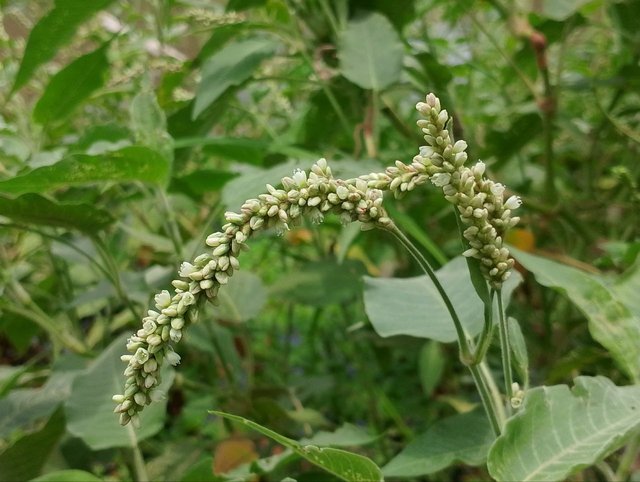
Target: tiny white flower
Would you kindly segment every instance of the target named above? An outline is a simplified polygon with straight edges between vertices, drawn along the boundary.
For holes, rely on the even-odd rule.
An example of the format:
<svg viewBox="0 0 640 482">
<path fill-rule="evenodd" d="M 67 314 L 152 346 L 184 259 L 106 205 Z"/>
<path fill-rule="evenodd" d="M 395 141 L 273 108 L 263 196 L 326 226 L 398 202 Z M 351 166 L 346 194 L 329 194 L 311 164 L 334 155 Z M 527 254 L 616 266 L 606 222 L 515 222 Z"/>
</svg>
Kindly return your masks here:
<svg viewBox="0 0 640 482">
<path fill-rule="evenodd" d="M 168 351 L 165 355 L 165 357 L 168 363 L 173 366 L 177 366 L 180 362 L 181 358 L 178 354 L 173 351 Z"/>
<path fill-rule="evenodd" d="M 519 208 L 522 203 L 521 199 L 517 196 L 510 196 L 504 204 L 504 208 L 512 210 Z"/>
<path fill-rule="evenodd" d="M 451 180 L 451 175 L 448 173 L 437 173 L 431 177 L 431 181 L 435 186 L 439 187 L 443 187 L 449 184 Z"/>
</svg>

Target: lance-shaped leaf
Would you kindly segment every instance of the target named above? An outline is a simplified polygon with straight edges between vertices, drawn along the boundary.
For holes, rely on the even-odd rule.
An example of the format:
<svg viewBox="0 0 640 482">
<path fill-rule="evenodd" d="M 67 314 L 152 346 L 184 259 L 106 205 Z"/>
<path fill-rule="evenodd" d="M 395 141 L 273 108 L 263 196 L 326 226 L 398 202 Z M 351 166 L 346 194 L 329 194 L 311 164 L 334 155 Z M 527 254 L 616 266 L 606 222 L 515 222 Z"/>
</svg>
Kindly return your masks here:
<svg viewBox="0 0 640 482">
<path fill-rule="evenodd" d="M 198 87 L 192 114 L 194 120 L 228 89 L 233 86 L 237 86 L 248 80 L 264 59 L 272 56 L 276 46 L 274 42 L 268 39 L 254 38 L 232 42 L 226 45 L 207 60 L 204 64 L 202 70 L 202 79 Z"/>
<path fill-rule="evenodd" d="M 169 161 L 163 156 L 154 150 L 145 147 L 133 146 L 95 156 L 83 155 L 73 155 L 62 160 L 53 165 L 41 167 L 22 175 L 11 178 L 0 182 L 0 193 L 18 194 L 27 193 L 42 193 L 73 185 L 83 185 L 108 181 L 119 182 L 138 181 L 155 184 L 165 184 L 168 180 L 170 169 Z"/>
<path fill-rule="evenodd" d="M 491 448 L 488 459 L 488 467 L 491 474 L 498 481 L 563 481 L 571 473 L 595 463 L 619 447 L 627 437 L 640 427 L 640 386 L 617 387 L 606 377 L 578 377 L 572 390 L 566 385 L 534 388 L 527 393 L 523 409 L 508 421 L 502 434 Z"/>
<path fill-rule="evenodd" d="M 331 473 L 341 479 L 347 481 L 363 481 L 374 482 L 383 480 L 382 472 L 376 464 L 366 457 L 343 450 L 327 447 L 321 448 L 315 445 L 304 445 L 247 419 L 237 416 L 218 411 L 210 411 L 214 414 L 240 423 L 268 437 L 286 447 L 313 464 Z"/>
<path fill-rule="evenodd" d="M 476 466 L 483 463 L 495 437 L 484 413 L 477 411 L 456 415 L 436 422 L 424 433 L 410 443 L 383 468 L 383 472 L 386 477 L 417 477 L 437 472 L 456 462 L 460 462 L 467 465 Z"/>
<path fill-rule="evenodd" d="M 67 116 L 94 91 L 103 85 L 108 67 L 108 63 L 106 53 L 109 41 L 91 53 L 81 56 L 57 73 L 50 81 L 34 109 L 33 116 L 36 122 L 44 124 L 63 119 Z"/>
<path fill-rule="evenodd" d="M 398 81 L 401 75 L 403 54 L 403 47 L 398 34 L 389 20 L 383 15 L 376 13 L 370 13 L 351 20 L 342 34 L 340 39 L 339 48 L 340 68 L 343 75 L 352 82 L 363 88 L 379 91 Z"/>
<path fill-rule="evenodd" d="M 528 270 L 532 272 L 539 283 L 563 292 L 583 313 L 589 322 L 589 330 L 594 339 L 607 348 L 620 367 L 636 381 L 640 381 L 640 313 L 631 310 L 635 307 L 628 302 L 633 298 L 637 298 L 637 293 L 631 298 L 627 293 L 630 287 L 640 284 L 640 277 L 631 277 L 624 283 L 608 285 L 601 277 L 537 256 L 512 248 L 513 256 Z"/>
<path fill-rule="evenodd" d="M 70 229 L 77 229 L 88 234 L 92 235 L 110 225 L 115 219 L 106 211 L 87 204 L 77 203 L 60 203 L 36 194 L 25 194 L 14 199 L 0 195 L 0 215 L 21 223 L 62 227 Z"/>
<path fill-rule="evenodd" d="M 24 53 L 12 90 L 16 91 L 26 83 L 40 65 L 52 59 L 59 47 L 63 45 L 72 37 L 78 26 L 88 19 L 98 11 L 108 6 L 114 0 L 56 0 L 54 8 L 41 19 L 36 24 L 30 33 Z"/>
</svg>

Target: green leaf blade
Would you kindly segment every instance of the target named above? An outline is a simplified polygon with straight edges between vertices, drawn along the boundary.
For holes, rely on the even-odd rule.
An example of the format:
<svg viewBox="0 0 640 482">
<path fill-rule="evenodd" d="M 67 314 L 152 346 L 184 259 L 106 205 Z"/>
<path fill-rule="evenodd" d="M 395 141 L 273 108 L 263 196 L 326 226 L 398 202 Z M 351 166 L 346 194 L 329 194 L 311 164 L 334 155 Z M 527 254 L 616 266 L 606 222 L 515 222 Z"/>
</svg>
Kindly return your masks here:
<svg viewBox="0 0 640 482">
<path fill-rule="evenodd" d="M 80 57 L 65 67 L 52 77 L 43 94 L 35 106 L 33 114 L 34 120 L 40 124 L 47 124 L 57 120 L 63 119 L 67 116 L 83 101 L 93 92 L 103 85 L 108 67 L 108 62 L 106 53 L 109 42 L 107 42 L 93 52 Z"/>
<path fill-rule="evenodd" d="M 256 423 L 242 417 L 218 411 L 210 411 L 216 415 L 240 423 L 268 437 L 293 451 L 303 458 L 342 479 L 349 482 L 374 482 L 383 480 L 382 472 L 376 464 L 366 457 L 339 449 L 328 447 L 321 448 L 314 445 L 303 445 Z"/>
<path fill-rule="evenodd" d="M 494 440 L 494 436 L 485 414 L 477 411 L 456 415 L 436 422 L 424 433 L 410 443 L 383 468 L 383 474 L 387 477 L 396 477 L 400 478 L 424 476 L 437 472 L 457 462 L 463 463 L 470 466 L 477 466 L 483 463 Z"/>
<path fill-rule="evenodd" d="M 373 278 L 364 276 L 364 294 L 365 310 L 376 332 L 383 337 L 402 335 L 431 339 L 446 343 L 458 340 L 450 314 L 432 282 L 425 276 L 409 278 Z M 483 326 L 483 306 L 474 289 L 463 257 L 457 257 L 437 271 L 437 276 L 451 299 L 462 323 L 471 336 L 479 334 Z M 523 279 L 515 272 L 504 285 L 502 291 L 503 299 L 506 305 L 514 289 Z M 497 307 L 494 311 L 494 321 L 497 321 Z"/>
<path fill-rule="evenodd" d="M 36 194 L 25 194 L 16 198 L 9 198 L 0 194 L 0 215 L 21 223 L 52 226 L 78 230 L 92 235 L 99 231 L 104 229 L 115 221 L 109 212 L 84 203 L 60 203 Z"/>
<path fill-rule="evenodd" d="M 75 378 L 70 396 L 65 405 L 68 432 L 82 439 L 92 450 L 98 450 L 115 447 L 130 447 L 136 445 L 138 441 L 151 436 L 161 430 L 164 424 L 166 400 L 154 403 L 142 412 L 140 429 L 135 429 L 130 425 L 123 427 L 119 424 L 117 415 L 113 413 L 114 404 L 111 398 L 113 394 L 122 392 L 124 365 L 120 359 L 127 336 L 123 335 L 113 341 L 92 364 L 89 368 Z M 173 369 L 163 370 L 163 381 L 157 389 L 162 395 L 166 395 L 174 376 Z"/>
<path fill-rule="evenodd" d="M 365 89 L 380 91 L 398 81 L 402 70 L 403 46 L 398 35 L 393 26 L 385 16 L 377 13 L 370 13 L 350 21 L 340 40 L 339 49 L 340 67 L 342 75 L 355 84 Z"/>
<path fill-rule="evenodd" d="M 629 299 L 625 293 L 627 286 L 623 282 L 619 293 L 615 285 L 608 285 L 598 276 L 537 256 L 510 247 L 515 258 L 528 270 L 533 273 L 536 279 L 540 284 L 563 292 L 585 316 L 589 323 L 589 330 L 593 338 L 610 351 L 612 356 L 623 371 L 636 381 L 640 380 L 640 313 L 632 312 L 627 303 Z M 637 292 L 632 298 L 637 298 Z"/>
<path fill-rule="evenodd" d="M 248 80 L 263 61 L 274 53 L 276 45 L 272 40 L 253 38 L 229 43 L 209 58 L 204 64 L 202 70 L 202 79 L 198 87 L 192 114 L 192 119 L 196 118 L 220 97 L 228 88 L 239 85 Z"/>
<path fill-rule="evenodd" d="M 489 454 L 488 467 L 491 474 L 497 481 L 562 481 L 573 472 L 596 462 L 619 447 L 630 434 L 637 430 L 640 425 L 640 386 L 617 387 L 609 379 L 602 377 L 578 377 L 572 390 L 566 385 L 535 388 L 527 393 L 523 409 L 507 422 L 504 432 L 496 441 Z"/>
<path fill-rule="evenodd" d="M 170 172 L 170 163 L 164 156 L 149 148 L 137 146 L 133 146 L 95 156 L 83 155 L 73 155 L 62 160 L 55 164 L 38 168 L 25 174 L 0 182 L 0 192 L 10 194 L 39 193 L 47 192 L 72 185 L 84 185 L 109 181 L 118 182 L 142 181 L 146 183 L 163 185 L 167 183 Z"/>
<path fill-rule="evenodd" d="M 36 69 L 53 58 L 59 48 L 67 42 L 73 35 L 77 27 L 97 12 L 107 7 L 114 0 L 95 0 L 91 1 L 81 0 L 56 0 L 54 8 L 37 23 L 30 33 L 21 63 L 12 88 L 12 92 L 16 91 L 29 81 Z"/>
</svg>

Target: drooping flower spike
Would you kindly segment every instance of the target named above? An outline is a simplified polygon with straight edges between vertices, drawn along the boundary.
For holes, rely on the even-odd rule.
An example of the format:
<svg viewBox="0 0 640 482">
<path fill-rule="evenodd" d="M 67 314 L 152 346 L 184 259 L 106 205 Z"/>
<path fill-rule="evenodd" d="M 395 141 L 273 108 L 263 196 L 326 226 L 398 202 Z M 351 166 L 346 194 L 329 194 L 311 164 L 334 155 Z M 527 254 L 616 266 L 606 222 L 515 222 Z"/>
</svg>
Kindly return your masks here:
<svg viewBox="0 0 640 482">
<path fill-rule="evenodd" d="M 164 361 L 176 366 L 181 359 L 172 346 L 181 340 L 184 329 L 197 320 L 199 304 L 204 300 L 216 301 L 220 287 L 226 284 L 239 266 L 238 258 L 242 250 L 247 249 L 246 242 L 254 232 L 270 227 L 283 234 L 304 215 L 319 224 L 329 212 L 338 213 L 343 223 L 360 221 L 363 229 L 392 227 L 392 222 L 382 206 L 383 191 L 390 191 L 399 196 L 430 180 L 436 186 L 442 188 L 445 198 L 457 207 L 469 248 L 463 254 L 480 260 L 483 274 L 492 287 L 499 288 L 509 275 L 514 263 L 503 243 L 504 232 L 518 222 L 519 218 L 511 216 L 511 211 L 521 204 L 515 195 L 504 201 L 504 187 L 484 177 L 485 165 L 481 161 L 471 168 L 465 167 L 467 144 L 463 141 L 453 142 L 447 128 L 449 117 L 446 110 L 442 110 L 438 98 L 430 94 L 416 108 L 425 117 L 418 122 L 427 143 L 408 165 L 398 161 L 382 173 L 374 173 L 347 180 L 334 179 L 325 160 L 321 159 L 312 167 L 310 173 L 300 170 L 282 179 L 282 190 L 267 184 L 267 192 L 245 202 L 238 213 L 225 212 L 226 223 L 221 230 L 207 237 L 206 244 L 213 250 L 195 258 L 192 263 L 184 262 L 179 271 L 180 278 L 173 281 L 174 294 L 164 291 L 154 297 L 156 310 L 149 310 L 140 329 L 128 340 L 127 349 L 132 354 L 121 357 L 128 365 L 124 373 L 126 380 L 124 393 L 113 396 L 121 424 L 139 423 L 138 413 L 153 400 L 153 390 L 160 382 L 160 370 Z"/>
</svg>

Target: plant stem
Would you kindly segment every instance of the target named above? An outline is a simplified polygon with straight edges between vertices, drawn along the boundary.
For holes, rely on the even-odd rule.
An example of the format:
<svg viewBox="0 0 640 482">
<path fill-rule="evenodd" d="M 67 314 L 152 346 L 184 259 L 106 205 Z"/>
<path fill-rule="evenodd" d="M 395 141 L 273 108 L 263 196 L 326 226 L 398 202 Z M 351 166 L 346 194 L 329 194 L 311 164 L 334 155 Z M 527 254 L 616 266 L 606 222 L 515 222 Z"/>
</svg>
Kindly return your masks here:
<svg viewBox="0 0 640 482">
<path fill-rule="evenodd" d="M 483 361 L 485 357 L 492 340 L 493 328 L 493 299 L 496 291 L 492 289 L 490 293 L 490 302 L 484 304 L 484 321 L 483 330 L 480 336 L 473 356 L 474 362 L 473 364 L 477 364 Z"/>
<path fill-rule="evenodd" d="M 484 375 L 479 366 L 477 365 L 469 365 L 468 367 L 470 371 L 482 402 L 493 431 L 496 436 L 499 436 L 501 432 L 501 426 L 502 424 L 499 418 L 492 395 Z"/>
<path fill-rule="evenodd" d="M 129 437 L 132 443 L 133 466 L 135 478 L 137 482 L 147 482 L 150 480 L 146 470 L 144 459 L 138 445 L 137 438 L 134 429 L 130 423 L 126 428 L 128 432 Z"/>
<path fill-rule="evenodd" d="M 506 398 L 507 396 L 507 407 L 510 407 L 510 401 L 513 395 L 512 390 L 513 377 L 512 373 L 511 354 L 511 349 L 508 328 L 504 311 L 502 297 L 502 292 L 500 288 L 495 292 L 497 292 L 499 316 L 499 329 L 502 361 Z"/>
<path fill-rule="evenodd" d="M 470 371 L 484 408 L 495 435 L 499 435 L 505 418 L 502 412 L 496 405 L 496 392 L 495 383 L 492 383 L 491 374 L 482 363 L 474 363 L 474 356 L 470 347 L 470 341 L 450 299 L 427 260 L 411 241 L 393 223 L 391 226 L 384 228 L 394 235 L 411 254 L 434 284 L 452 318 L 457 334 L 461 361 Z M 497 400 L 501 399 L 498 393 Z"/>
<path fill-rule="evenodd" d="M 427 260 L 412 242 L 394 224 L 387 229 L 392 233 L 411 254 L 434 284 L 446 307 L 453 321 L 458 339 L 461 361 L 466 365 L 473 359 L 469 344 L 469 340 L 465 332 L 464 328 L 450 299 L 437 277 L 433 269 Z"/>
<path fill-rule="evenodd" d="M 615 480 L 628 480 L 640 450 L 640 436 L 637 435 L 636 437 L 631 439 L 631 440 L 627 445 L 622 455 L 617 469 L 615 475 Z"/>
</svg>

